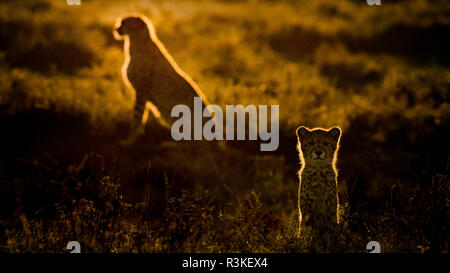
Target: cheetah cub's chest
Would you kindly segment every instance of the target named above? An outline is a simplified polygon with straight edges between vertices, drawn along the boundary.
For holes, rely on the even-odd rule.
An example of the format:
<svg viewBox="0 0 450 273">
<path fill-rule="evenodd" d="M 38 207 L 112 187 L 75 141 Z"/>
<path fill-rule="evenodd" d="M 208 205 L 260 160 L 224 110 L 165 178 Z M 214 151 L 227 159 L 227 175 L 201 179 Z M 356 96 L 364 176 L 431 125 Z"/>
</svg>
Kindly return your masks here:
<svg viewBox="0 0 450 273">
<path fill-rule="evenodd" d="M 338 198 L 337 191 L 337 171 L 335 166 L 341 131 L 339 128 L 335 127 L 329 130 L 318 128 L 312 130 L 302 126 L 297 129 L 298 145 L 299 156 L 302 166 L 299 172 L 299 186 L 298 203 L 300 232 L 303 227 L 310 226 L 314 232 L 325 233 L 333 229 L 337 223 Z"/>
</svg>

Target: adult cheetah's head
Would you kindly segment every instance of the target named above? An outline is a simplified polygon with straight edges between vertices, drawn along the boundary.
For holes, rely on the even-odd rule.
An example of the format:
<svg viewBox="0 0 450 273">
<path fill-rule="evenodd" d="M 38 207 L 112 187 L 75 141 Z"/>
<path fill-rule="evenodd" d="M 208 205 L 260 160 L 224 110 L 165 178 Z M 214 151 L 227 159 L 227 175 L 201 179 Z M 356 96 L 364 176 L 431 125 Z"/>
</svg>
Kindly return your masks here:
<svg viewBox="0 0 450 273">
<path fill-rule="evenodd" d="M 147 29 L 147 24 L 145 19 L 141 16 L 129 16 L 127 17 L 118 19 L 115 25 L 114 30 L 114 36 L 118 39 L 122 38 L 125 35 L 130 35 L 138 33 L 142 31 L 146 31 Z"/>
<path fill-rule="evenodd" d="M 338 127 L 334 127 L 328 130 L 320 128 L 310 129 L 301 125 L 296 131 L 298 139 L 298 148 L 305 162 L 317 163 L 322 162 L 332 162 L 335 158 L 335 152 L 337 151 L 340 138 L 341 134 L 341 129 Z"/>
</svg>

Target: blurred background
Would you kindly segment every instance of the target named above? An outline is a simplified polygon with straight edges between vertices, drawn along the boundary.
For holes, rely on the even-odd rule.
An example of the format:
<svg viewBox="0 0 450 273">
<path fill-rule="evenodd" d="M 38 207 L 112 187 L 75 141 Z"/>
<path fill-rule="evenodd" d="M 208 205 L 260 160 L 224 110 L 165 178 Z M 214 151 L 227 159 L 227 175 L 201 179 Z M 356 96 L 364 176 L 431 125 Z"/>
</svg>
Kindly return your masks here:
<svg viewBox="0 0 450 273">
<path fill-rule="evenodd" d="M 296 212 L 299 162 L 296 147 L 295 129 L 301 125 L 326 128 L 337 125 L 343 129 L 338 165 L 341 201 L 345 203 L 354 220 L 348 228 L 361 237 L 342 240 L 347 243 L 344 251 L 364 251 L 365 239 L 378 239 L 390 252 L 448 252 L 449 232 L 449 152 L 450 24 L 450 2 L 442 0 L 382 1 L 382 6 L 368 6 L 364 0 L 314 1 L 273 0 L 149 1 L 82 1 L 80 6 L 69 6 L 65 0 L 11 1 L 0 1 L 0 157 L 1 247 L 2 251 L 59 252 L 64 248 L 64 240 L 79 236 L 88 250 L 95 252 L 122 251 L 303 251 L 293 237 L 283 237 Z M 127 136 L 134 98 L 121 81 L 121 68 L 124 58 L 122 41 L 115 41 L 111 30 L 117 18 L 129 12 L 142 12 L 153 22 L 157 34 L 180 67 L 195 80 L 210 101 L 223 107 L 227 104 L 280 104 L 280 148 L 273 153 L 260 153 L 257 146 L 235 144 L 222 149 L 212 145 L 170 142 L 155 129 L 148 128 L 146 135 L 133 146 L 123 147 L 118 142 Z M 112 223 L 109 214 L 96 215 L 90 208 L 109 206 L 110 196 L 120 204 L 109 212 L 124 220 Z M 143 200 L 149 208 L 135 216 L 122 210 Z M 88 213 L 91 225 L 96 234 L 83 232 L 79 216 Z M 139 227 L 138 218 L 152 223 L 153 228 Z M 233 232 L 220 235 L 234 240 L 216 239 L 221 230 Z M 121 234 L 118 238 L 111 235 L 111 229 Z M 236 228 L 248 224 L 246 232 Z M 136 233 L 146 244 L 137 242 Z"/>
</svg>

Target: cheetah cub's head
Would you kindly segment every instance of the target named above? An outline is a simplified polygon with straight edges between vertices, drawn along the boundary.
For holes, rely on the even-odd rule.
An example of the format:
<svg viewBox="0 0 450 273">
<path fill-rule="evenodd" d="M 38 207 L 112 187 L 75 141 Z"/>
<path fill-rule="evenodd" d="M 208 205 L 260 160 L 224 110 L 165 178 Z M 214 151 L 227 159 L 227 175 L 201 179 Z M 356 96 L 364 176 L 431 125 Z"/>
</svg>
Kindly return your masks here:
<svg viewBox="0 0 450 273">
<path fill-rule="evenodd" d="M 125 17 L 121 18 L 118 18 L 114 27 L 114 31 L 113 31 L 115 38 L 119 40 L 123 39 L 123 36 L 126 35 L 130 36 L 131 35 L 137 34 L 141 32 L 147 32 L 147 36 L 148 35 L 147 26 L 148 24 L 151 28 L 151 24 L 150 22 L 147 18 L 142 15 L 133 15 Z"/>
<path fill-rule="evenodd" d="M 341 134 L 341 129 L 338 127 L 334 127 L 328 130 L 320 128 L 311 129 L 301 126 L 295 130 L 298 138 L 298 145 L 297 147 L 299 151 L 302 163 L 313 164 L 325 164 L 334 163 L 339 145 L 339 142 Z"/>
</svg>

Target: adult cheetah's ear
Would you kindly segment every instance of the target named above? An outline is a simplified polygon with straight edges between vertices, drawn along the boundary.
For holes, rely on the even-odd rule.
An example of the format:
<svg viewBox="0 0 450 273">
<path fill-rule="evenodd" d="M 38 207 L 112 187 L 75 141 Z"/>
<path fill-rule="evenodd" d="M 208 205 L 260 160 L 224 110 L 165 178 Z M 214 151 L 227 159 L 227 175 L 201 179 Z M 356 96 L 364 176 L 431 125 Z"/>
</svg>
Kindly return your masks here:
<svg viewBox="0 0 450 273">
<path fill-rule="evenodd" d="M 129 17 L 124 20 L 124 21 L 126 20 L 129 27 L 132 31 L 138 31 L 146 27 L 147 26 L 144 20 L 140 17 Z"/>
<path fill-rule="evenodd" d="M 310 131 L 307 127 L 303 126 L 299 126 L 301 127 L 298 127 L 296 131 L 296 134 L 299 140 L 300 139 L 302 138 L 310 132 Z"/>
<path fill-rule="evenodd" d="M 340 138 L 341 134 L 342 133 L 340 128 L 338 127 L 334 127 L 328 131 L 329 133 L 333 138 L 336 142 L 338 142 Z"/>
</svg>

